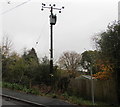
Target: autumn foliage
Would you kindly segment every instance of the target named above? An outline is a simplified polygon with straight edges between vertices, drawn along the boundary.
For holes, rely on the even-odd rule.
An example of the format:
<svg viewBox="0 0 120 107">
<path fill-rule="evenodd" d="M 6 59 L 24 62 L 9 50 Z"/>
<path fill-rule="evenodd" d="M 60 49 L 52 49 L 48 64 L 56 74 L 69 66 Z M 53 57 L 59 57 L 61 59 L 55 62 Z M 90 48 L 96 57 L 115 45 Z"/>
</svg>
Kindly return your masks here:
<svg viewBox="0 0 120 107">
<path fill-rule="evenodd" d="M 100 71 L 95 74 L 93 74 L 93 76 L 95 79 L 104 80 L 108 80 L 112 78 L 113 66 L 112 64 L 106 63 L 102 64 L 104 63 L 97 63 L 96 66 L 98 69 Z M 103 61 L 99 61 L 97 62 L 101 62 Z"/>
<path fill-rule="evenodd" d="M 96 78 L 94 79 L 105 80 L 111 79 L 112 75 L 111 72 L 103 71 L 105 72 L 99 72 L 95 74 L 92 75 Z"/>
</svg>

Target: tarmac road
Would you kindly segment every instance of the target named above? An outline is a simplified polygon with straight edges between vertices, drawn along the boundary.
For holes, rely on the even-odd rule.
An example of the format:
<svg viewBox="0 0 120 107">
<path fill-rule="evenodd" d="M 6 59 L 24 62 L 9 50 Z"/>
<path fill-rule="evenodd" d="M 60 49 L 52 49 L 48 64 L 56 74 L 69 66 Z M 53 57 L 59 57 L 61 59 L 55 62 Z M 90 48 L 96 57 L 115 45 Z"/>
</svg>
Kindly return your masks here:
<svg viewBox="0 0 120 107">
<path fill-rule="evenodd" d="M 71 104 L 67 102 L 57 99 L 49 98 L 50 97 L 39 96 L 28 94 L 21 92 L 20 92 L 13 90 L 3 88 L 2 90 L 2 94 L 8 95 L 11 96 L 22 99 L 33 102 L 38 103 L 44 105 L 48 107 L 79 107 L 79 106 Z M 3 102 L 7 102 L 5 101 L 3 100 Z M 14 103 L 13 101 L 12 103 Z"/>
<path fill-rule="evenodd" d="M 31 106 L 30 104 L 18 101 L 11 99 L 3 97 L 2 98 L 2 107 L 22 107 L 26 106 L 30 107 L 34 107 L 36 106 Z M 1 101 L 1 97 L 0 99 Z"/>
</svg>

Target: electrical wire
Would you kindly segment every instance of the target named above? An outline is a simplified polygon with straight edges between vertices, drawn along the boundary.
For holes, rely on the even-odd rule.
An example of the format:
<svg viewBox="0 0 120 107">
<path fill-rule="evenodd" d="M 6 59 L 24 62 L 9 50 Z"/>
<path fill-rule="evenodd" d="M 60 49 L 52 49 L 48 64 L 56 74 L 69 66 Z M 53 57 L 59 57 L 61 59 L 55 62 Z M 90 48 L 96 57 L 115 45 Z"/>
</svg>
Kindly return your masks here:
<svg viewBox="0 0 120 107">
<path fill-rule="evenodd" d="M 16 8 L 21 6 L 29 2 L 30 1 L 32 0 L 28 0 L 12 8 L 1 13 L 1 15 L 5 14 L 15 9 Z M 9 2 L 10 4 L 10 1 Z"/>
<path fill-rule="evenodd" d="M 29 2 L 30 1 L 32 0 L 28 0 L 24 2 L 8 10 L 1 13 L 1 15 L 5 14 L 17 8 L 18 7 L 19 7 Z M 41 32 L 36 42 L 35 43 L 35 48 L 36 46 L 37 45 L 38 45 L 40 39 L 43 34 L 42 33 L 43 29 L 45 25 L 46 20 L 45 19 L 42 27 Z M 9 4 L 12 2 L 7 0 L 5 1 Z"/>
<path fill-rule="evenodd" d="M 11 1 L 9 0 L 4 0 L 8 3 L 6 4 L 11 4 Z"/>
<path fill-rule="evenodd" d="M 45 26 L 46 21 L 47 19 L 46 20 L 47 16 L 46 18 L 42 17 L 41 21 L 42 20 L 44 19 L 43 23 L 41 27 L 40 34 L 38 37 L 37 41 L 35 43 L 35 48 L 39 43 L 40 39 L 43 35 L 43 30 Z"/>
</svg>

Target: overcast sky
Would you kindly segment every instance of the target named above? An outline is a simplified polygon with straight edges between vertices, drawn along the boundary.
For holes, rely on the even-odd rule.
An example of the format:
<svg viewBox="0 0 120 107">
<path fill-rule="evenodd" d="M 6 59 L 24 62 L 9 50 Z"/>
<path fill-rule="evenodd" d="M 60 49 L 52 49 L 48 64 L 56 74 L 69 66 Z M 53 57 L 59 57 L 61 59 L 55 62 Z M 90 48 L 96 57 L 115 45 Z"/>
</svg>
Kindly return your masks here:
<svg viewBox="0 0 120 107">
<path fill-rule="evenodd" d="M 0 35 L 2 38 L 2 35 L 7 34 L 12 41 L 13 43 L 13 49 L 19 53 L 22 53 L 24 48 L 31 49 L 33 46 L 36 50 L 37 54 L 41 57 L 45 55 L 49 56 L 50 33 L 50 29 L 49 18 L 50 13 L 49 9 L 45 9 L 44 11 L 41 11 L 41 3 L 46 3 L 47 6 L 51 3 L 55 3 L 56 7 L 60 8 L 65 5 L 65 9 L 61 11 L 63 12 L 61 14 L 57 11 L 55 9 L 54 14 L 57 14 L 57 22 L 55 26 L 54 27 L 54 56 L 56 60 L 64 51 L 75 51 L 79 53 L 81 53 L 86 50 L 89 50 L 94 49 L 93 44 L 92 37 L 97 34 L 105 30 L 106 29 L 108 24 L 116 20 L 118 20 L 118 1 L 120 0 L 28 0 L 10 0 L 10 3 L 11 4 L 7 4 L 8 0 L 0 0 L 2 6 L 0 6 L 0 13 L 2 21 L 0 20 L 1 25 L 2 25 L 0 29 Z M 27 3 L 16 8 L 13 8 L 26 1 L 28 1 Z M 9 11 L 7 11 L 11 9 L 13 10 Z M 35 43 L 38 42 L 38 44 Z"/>
</svg>

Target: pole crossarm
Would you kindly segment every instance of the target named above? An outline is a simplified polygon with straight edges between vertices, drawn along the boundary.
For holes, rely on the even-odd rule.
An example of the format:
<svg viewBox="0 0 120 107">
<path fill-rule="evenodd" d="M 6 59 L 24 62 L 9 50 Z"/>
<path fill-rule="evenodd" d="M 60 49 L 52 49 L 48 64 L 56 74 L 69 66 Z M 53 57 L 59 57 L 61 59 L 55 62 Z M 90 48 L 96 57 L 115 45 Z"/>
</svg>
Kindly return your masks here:
<svg viewBox="0 0 120 107">
<path fill-rule="evenodd" d="M 62 10 L 62 8 L 52 8 L 55 10 Z M 46 8 L 50 9 L 52 7 L 48 7 L 42 6 L 42 8 Z"/>
<path fill-rule="evenodd" d="M 41 9 L 43 12 L 44 8 L 52 9 L 51 8 L 55 10 L 59 10 L 59 13 L 61 13 L 61 10 L 64 9 L 64 6 L 60 7 L 62 8 L 58 8 L 54 7 L 57 5 L 53 4 L 54 5 L 50 4 L 48 5 L 50 6 L 46 6 L 46 4 L 42 3 L 42 9 Z"/>
</svg>

